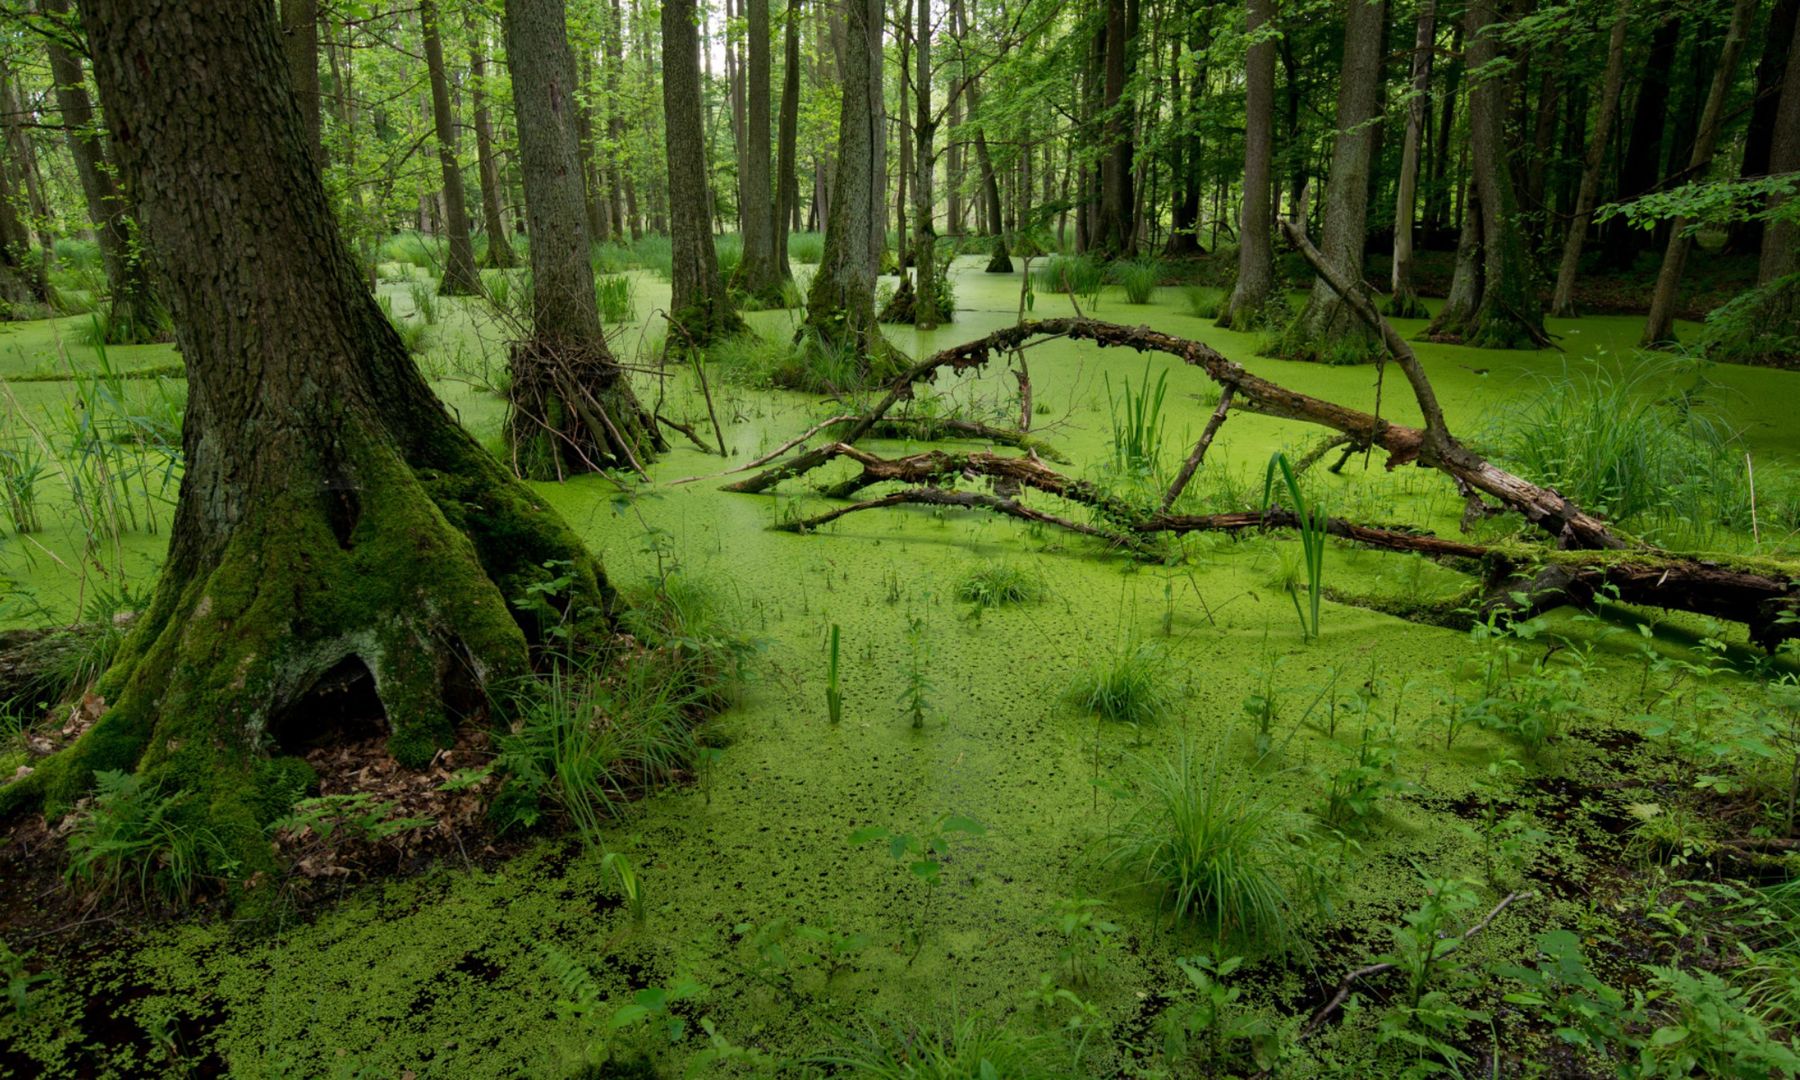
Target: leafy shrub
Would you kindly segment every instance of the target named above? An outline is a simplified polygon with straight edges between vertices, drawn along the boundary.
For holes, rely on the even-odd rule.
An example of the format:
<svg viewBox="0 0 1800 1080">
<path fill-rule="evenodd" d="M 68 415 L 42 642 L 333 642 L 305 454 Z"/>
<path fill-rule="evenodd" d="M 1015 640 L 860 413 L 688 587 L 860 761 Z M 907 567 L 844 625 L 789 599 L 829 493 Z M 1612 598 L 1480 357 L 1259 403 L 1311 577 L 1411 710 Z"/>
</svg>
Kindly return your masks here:
<svg viewBox="0 0 1800 1080">
<path fill-rule="evenodd" d="M 69 879 L 78 885 L 115 898 L 131 891 L 147 902 L 153 893 L 166 901 L 184 903 L 190 899 L 201 880 L 224 855 L 224 847 L 211 829 L 189 823 L 183 812 L 193 794 L 186 790 L 166 794 L 159 783 L 146 782 L 140 774 L 108 770 L 95 772 L 96 790 L 91 806 L 68 837 Z"/>
<path fill-rule="evenodd" d="M 1039 602 L 1047 595 L 1048 589 L 1041 574 L 1004 562 L 988 561 L 964 576 L 957 588 L 957 598 L 983 608 L 990 608 Z"/>
<path fill-rule="evenodd" d="M 1773 1032 L 1751 1008 L 1744 989 L 1730 985 L 1712 971 L 1687 972 L 1673 967 L 1649 966 L 1655 988 L 1650 996 L 1666 1003 L 1670 1011 L 1666 1021 L 1652 1033 L 1639 1052 L 1640 1077 L 1682 1077 L 1695 1076 L 1743 1078 L 1792 1077 L 1800 1072 L 1800 1054 Z"/>
<path fill-rule="evenodd" d="M 1291 938 L 1292 916 L 1280 870 L 1293 850 L 1287 816 L 1274 804 L 1221 776 L 1217 758 L 1204 765 L 1185 739 L 1175 757 L 1161 760 L 1133 758 L 1129 783 L 1139 791 L 1141 801 L 1125 824 L 1113 836 L 1108 862 L 1158 890 L 1174 915 L 1193 919 L 1217 940 L 1236 938 L 1279 947 Z"/>
<path fill-rule="evenodd" d="M 1097 660 L 1075 678 L 1064 697 L 1077 708 L 1106 720 L 1142 725 L 1161 721 L 1174 707 L 1175 695 L 1168 676 L 1168 661 L 1164 653 L 1152 643 L 1144 643 Z"/>
</svg>

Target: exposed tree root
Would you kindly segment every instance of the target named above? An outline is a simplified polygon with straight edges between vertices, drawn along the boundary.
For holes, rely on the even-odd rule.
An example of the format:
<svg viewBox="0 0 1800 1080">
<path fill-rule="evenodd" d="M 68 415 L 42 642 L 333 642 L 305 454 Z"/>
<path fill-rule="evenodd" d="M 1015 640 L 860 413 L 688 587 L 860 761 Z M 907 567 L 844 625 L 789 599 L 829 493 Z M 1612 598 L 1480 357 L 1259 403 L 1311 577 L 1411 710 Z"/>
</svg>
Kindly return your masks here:
<svg viewBox="0 0 1800 1080">
<path fill-rule="evenodd" d="M 515 344 L 510 361 L 509 407 L 505 428 L 515 474 L 543 481 L 610 468 L 629 468 L 647 479 L 643 463 L 667 448 L 654 417 L 639 404 L 619 366 L 602 350 L 559 349 L 528 340 Z"/>
</svg>

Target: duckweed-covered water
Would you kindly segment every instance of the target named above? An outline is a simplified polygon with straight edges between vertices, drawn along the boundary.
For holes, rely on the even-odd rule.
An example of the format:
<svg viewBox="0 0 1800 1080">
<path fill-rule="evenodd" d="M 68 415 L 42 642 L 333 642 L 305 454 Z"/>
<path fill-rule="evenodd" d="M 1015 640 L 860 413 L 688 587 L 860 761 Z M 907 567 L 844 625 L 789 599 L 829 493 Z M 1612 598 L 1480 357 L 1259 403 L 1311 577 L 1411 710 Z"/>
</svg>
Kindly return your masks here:
<svg viewBox="0 0 1800 1080">
<path fill-rule="evenodd" d="M 608 837 L 639 869 L 649 910 L 636 925 L 612 872 L 573 837 L 549 838 L 490 870 L 450 861 L 418 877 L 367 885 L 306 919 L 259 936 L 205 920 L 107 934 L 45 984 L 1 1069 L 134 1077 L 210 1060 L 241 1076 L 555 1076 L 603 1035 L 605 1017 L 637 991 L 690 979 L 707 989 L 674 1010 L 687 1023 L 679 1042 L 654 1025 L 618 1037 L 669 1076 L 705 1044 L 702 1018 L 733 1043 L 801 1057 L 870 1031 L 930 1030 L 958 1014 L 1055 1031 L 1078 1016 L 1069 1006 L 1033 1004 L 1041 973 L 1059 971 L 1058 901 L 1097 897 L 1123 931 L 1109 964 L 1081 993 L 1095 1008 L 1079 1073 L 1113 1076 L 1150 1039 L 1149 1021 L 1181 976 L 1174 962 L 1210 942 L 1158 915 L 1156 900 L 1105 860 L 1136 759 L 1159 760 L 1183 741 L 1299 818 L 1322 802 L 1326 775 L 1353 762 L 1365 727 L 1397 733 L 1398 773 L 1408 784 L 1365 838 L 1316 848 L 1313 858 L 1347 867 L 1334 907 L 1305 927 L 1312 947 L 1284 960 L 1255 956 L 1239 979 L 1270 1007 L 1302 1014 L 1339 975 L 1385 947 L 1384 925 L 1418 902 L 1421 874 L 1482 876 L 1481 855 L 1464 819 L 1490 763 L 1519 749 L 1477 729 L 1444 749 L 1439 698 L 1480 656 L 1467 635 L 1326 602 L 1318 641 L 1305 642 L 1285 585 L 1294 541 L 1193 536 L 1170 566 L 1134 560 L 1074 534 L 971 512 L 897 508 L 855 514 L 810 536 L 771 530 L 772 523 L 829 506 L 792 481 L 773 497 L 722 493 L 716 480 L 669 485 L 751 460 L 839 409 L 814 397 L 739 387 L 715 370 L 713 392 L 731 454 L 725 463 L 676 437 L 646 486 L 584 478 L 538 488 L 601 552 L 614 579 L 629 582 L 670 567 L 710 586 L 760 646 L 743 700 L 711 725 L 722 751 L 692 786 L 646 799 Z M 1600 620 L 1557 614 L 1551 627 L 1598 658 L 1583 695 L 1592 715 L 1536 763 L 1516 799 L 1549 834 L 1524 883 L 1540 892 L 1473 947 L 1481 957 L 1506 956 L 1544 928 L 1571 926 L 1601 890 L 1590 861 L 1615 862 L 1633 766 L 1641 668 L 1636 612 Z M 1111 397 L 1166 376 L 1166 462 L 1179 462 L 1216 402 L 1201 372 L 1158 358 L 1053 340 L 1026 352 L 1037 405 L 1033 428 L 1087 477 L 1112 474 Z M 0 538 L 7 623 L 76 618 L 98 593 L 148 590 L 167 533 L 140 526 L 96 545 L 57 483 L 46 482 L 44 533 Z M 1551 322 L 1567 351 L 1522 354 L 1419 345 L 1453 428 L 1480 443 L 1548 378 L 1603 358 L 1627 359 L 1637 319 Z M 59 376 L 100 364 L 70 321 L 6 327 L 0 338 L 9 439 L 35 427 L 52 441 L 77 384 Z M 1176 289 L 1135 308 L 1108 292 L 1093 315 L 1201 339 L 1277 382 L 1367 410 L 1375 407 L 1377 369 L 1320 367 L 1255 358 L 1256 340 L 1187 313 Z M 1464 506 L 1445 478 L 1415 468 L 1386 472 L 1378 455 L 1307 481 L 1335 514 L 1454 531 Z M 443 300 L 425 365 L 450 407 L 485 440 L 497 435 L 503 330 Z M 1707 372 L 1709 403 L 1739 431 L 1761 474 L 1780 475 L 1800 454 L 1790 374 L 1726 367 Z M 1143 729 L 1100 723 L 1063 701 L 1075 674 L 1098 659 L 1151 649 L 1178 702 L 1167 721 Z M 1271 452 L 1303 453 L 1322 433 L 1296 424 L 1234 413 L 1194 484 L 1199 498 L 1255 504 Z M 1020 276 L 987 276 L 970 258 L 957 263 L 957 321 L 931 334 L 891 329 L 895 344 L 918 356 L 1015 321 Z M 1325 582 L 1352 593 L 1410 598 L 1453 594 L 1463 579 L 1419 559 L 1331 547 Z M 849 842 L 866 826 L 914 833 L 948 813 L 980 821 L 983 835 L 956 838 L 932 896 L 882 845 Z M 1043 602 L 981 611 L 955 599 L 962 578 L 991 559 L 1031 568 L 1049 585 Z M 936 403 L 1017 418 L 1013 379 L 1000 369 L 935 385 Z M 545 946 L 584 965 L 607 1002 L 590 1022 L 570 1015 L 571 991 L 553 977 Z M 641 325 L 621 331 L 619 351 L 633 354 L 668 296 L 662 282 L 635 274 Z M 675 417 L 705 416 L 697 386 L 686 376 L 640 389 Z M 1258 761 L 1247 698 L 1275 688 L 1275 752 Z M 832 626 L 841 632 L 842 724 L 828 724 L 823 685 Z M 1742 632 L 1660 615 L 1658 647 L 1680 652 L 1702 634 Z M 165 346 L 110 350 L 105 362 L 123 372 L 178 362 Z M 147 416 L 178 382 L 124 380 L 125 402 Z M 802 924 L 849 945 L 828 961 L 829 945 L 788 935 L 780 963 L 757 944 Z M 1358 1036 L 1325 1035 L 1315 1047 L 1325 1068 L 1359 1059 Z M 1418 416 L 1394 370 L 1381 399 L 1381 414 L 1405 423 Z M 766 336 L 788 335 L 790 313 L 751 315 Z M 902 692 L 922 678 L 925 709 L 917 729 Z M 1034 315 L 1066 314 L 1067 298 L 1038 294 Z M 868 448 L 895 455 L 918 447 L 871 441 Z"/>
</svg>

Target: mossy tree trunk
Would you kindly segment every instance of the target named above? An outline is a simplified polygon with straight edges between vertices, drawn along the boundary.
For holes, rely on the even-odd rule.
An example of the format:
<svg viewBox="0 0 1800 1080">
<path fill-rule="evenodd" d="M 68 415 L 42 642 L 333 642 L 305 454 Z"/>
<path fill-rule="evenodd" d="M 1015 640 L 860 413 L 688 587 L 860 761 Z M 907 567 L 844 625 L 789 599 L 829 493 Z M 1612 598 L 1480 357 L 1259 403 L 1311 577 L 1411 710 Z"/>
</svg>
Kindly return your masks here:
<svg viewBox="0 0 1800 1080">
<path fill-rule="evenodd" d="M 1336 118 L 1336 136 L 1326 190 L 1324 219 L 1320 246 L 1329 263 L 1349 280 L 1362 281 L 1369 189 L 1382 68 L 1381 50 L 1387 5 L 1381 0 L 1345 0 L 1345 31 Z M 1287 329 L 1276 351 L 1289 358 L 1338 362 L 1373 360 L 1381 350 L 1380 340 L 1323 280 L 1315 281 L 1305 308 Z"/>
<path fill-rule="evenodd" d="M 695 0 L 669 0 L 661 6 L 663 61 L 663 97 L 666 114 L 666 149 L 671 217 L 670 230 L 672 247 L 671 344 L 678 348 L 688 346 L 703 347 L 717 338 L 739 332 L 743 325 L 735 311 L 719 271 L 712 231 L 700 95 L 699 46 Z M 753 192 L 744 213 L 768 215 L 766 113 L 764 127 L 764 190 L 760 200 Z"/>
<path fill-rule="evenodd" d="M 465 193 L 457 149 L 456 120 L 450 97 L 439 23 L 440 19 L 437 3 L 427 1 L 421 5 L 422 38 L 431 91 L 433 123 L 441 174 L 448 255 L 439 286 L 441 292 L 448 295 L 471 295 L 479 293 L 481 288 L 475 265 Z"/>
<path fill-rule="evenodd" d="M 510 59 L 533 273 L 531 338 L 513 346 L 506 437 L 517 473 L 542 480 L 609 467 L 641 468 L 664 445 L 652 417 L 641 407 L 607 346 L 600 323 L 586 220 L 584 175 L 577 140 L 578 92 L 563 0 L 509 0 L 505 9 L 506 47 Z"/>
<path fill-rule="evenodd" d="M 1417 186 L 1435 39 L 1435 0 L 1424 0 L 1418 11 L 1412 60 L 1411 96 L 1407 104 L 1407 114 L 1396 197 L 1391 285 L 1387 314 L 1394 317 L 1417 318 L 1426 314 L 1413 283 L 1414 228 Z"/>
<path fill-rule="evenodd" d="M 164 0 L 158 5 L 91 3 L 83 9 L 101 95 L 113 119 L 120 163 L 135 192 L 171 304 L 189 377 L 183 475 L 167 559 L 153 598 L 98 687 L 107 711 L 73 745 L 0 790 L 0 813 L 40 799 L 51 814 L 68 807 L 101 769 L 135 769 L 168 787 L 197 793 L 182 805 L 217 833 L 245 876 L 270 864 L 261 828 L 275 812 L 257 772 L 282 745 L 282 722 L 307 726 L 315 715 L 297 706 L 327 673 L 365 669 L 391 728 L 389 749 L 403 764 L 422 766 L 450 739 L 456 718 L 491 686 L 529 671 L 529 647 L 543 628 L 520 623 L 508 603 L 558 570 L 572 581 L 561 597 L 576 628 L 598 634 L 610 627 L 612 598 L 597 561 L 562 522 L 447 416 L 367 290 L 336 225 L 291 92 L 270 6 L 223 6 L 212 0 Z"/>
<path fill-rule="evenodd" d="M 1240 223 L 1237 281 L 1218 319 L 1218 326 L 1248 331 L 1261 325 L 1274 290 L 1272 243 L 1272 200 L 1274 97 L 1275 87 L 1275 41 L 1268 34 L 1274 11 L 1274 0 L 1248 0 L 1246 28 L 1251 44 L 1246 53 L 1246 101 L 1245 164 Z"/>
<path fill-rule="evenodd" d="M 866 360 L 886 349 L 876 324 L 875 287 L 881 248 L 876 245 L 878 223 L 883 217 L 881 175 L 885 123 L 880 103 L 883 11 L 881 0 L 849 0 L 842 6 L 845 18 L 845 47 L 841 55 L 842 93 L 837 156 L 821 264 L 810 285 L 806 321 L 800 333 L 814 335 L 824 348 Z"/>
<path fill-rule="evenodd" d="M 76 171 L 94 227 L 110 296 L 108 315 L 104 328 L 107 342 L 115 344 L 140 343 L 166 339 L 167 319 L 149 275 L 147 263 L 137 237 L 126 188 L 118 183 L 106 157 L 104 132 L 87 93 L 83 65 L 75 49 L 55 34 L 45 38 L 56 95 Z M 67 21 L 70 34 L 76 31 L 67 0 L 46 0 L 44 11 Z"/>
</svg>

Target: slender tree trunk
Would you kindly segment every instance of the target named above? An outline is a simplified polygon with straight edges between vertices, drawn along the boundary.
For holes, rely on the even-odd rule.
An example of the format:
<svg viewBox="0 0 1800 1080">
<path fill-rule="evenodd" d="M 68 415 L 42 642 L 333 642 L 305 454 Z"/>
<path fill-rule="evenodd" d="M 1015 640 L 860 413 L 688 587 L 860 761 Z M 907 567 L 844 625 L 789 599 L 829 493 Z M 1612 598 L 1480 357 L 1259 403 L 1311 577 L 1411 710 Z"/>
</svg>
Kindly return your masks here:
<svg viewBox="0 0 1800 1080">
<path fill-rule="evenodd" d="M 1499 62 L 1502 23 L 1495 0 L 1470 0 L 1467 17 L 1468 64 L 1472 76 L 1469 103 L 1472 185 L 1478 193 L 1481 210 L 1482 283 L 1480 304 L 1462 332 L 1464 345 L 1486 348 L 1532 348 L 1546 340 L 1541 308 L 1518 215 L 1517 199 L 1506 154 L 1505 107 L 1506 82 L 1500 78 L 1480 74 Z"/>
<path fill-rule="evenodd" d="M 476 139 L 478 173 L 481 189 L 483 228 L 488 240 L 485 262 L 491 268 L 503 269 L 514 267 L 518 261 L 507 236 L 501 206 L 501 184 L 495 156 L 493 130 L 488 106 L 485 31 L 478 27 L 471 15 L 467 24 L 472 43 L 471 66 L 471 98 Z"/>
<path fill-rule="evenodd" d="M 49 207 L 43 195 L 35 148 L 24 126 L 27 114 L 13 74 L 6 66 L 0 64 L 0 108 L 6 113 L 5 128 L 6 145 L 18 168 L 21 183 L 25 190 L 25 206 L 32 218 L 31 228 L 22 230 L 23 243 L 29 244 L 28 232 L 35 231 L 40 253 L 34 272 L 26 276 L 27 294 L 32 301 L 48 305 L 54 297 L 48 275 L 54 263 L 54 239 Z"/>
<path fill-rule="evenodd" d="M 431 89 L 432 111 L 443 186 L 445 229 L 448 239 L 448 255 L 439 290 L 448 295 L 474 295 L 482 290 L 476 269 L 460 165 L 458 158 L 455 122 L 444 61 L 437 5 L 430 0 L 421 4 L 422 37 Z"/>
<path fill-rule="evenodd" d="M 45 39 L 55 91 L 77 173 L 94 226 L 110 294 L 109 314 L 104 327 L 107 342 L 115 344 L 155 341 L 167 335 L 167 322 L 136 240 L 127 189 L 120 187 L 106 158 L 104 132 L 87 93 L 82 63 L 77 55 L 56 38 Z M 52 15 L 67 15 L 69 0 L 45 0 L 44 9 Z"/>
<path fill-rule="evenodd" d="M 1701 178 L 1711 161 L 1723 122 L 1724 107 L 1757 7 L 1756 0 L 1736 0 L 1724 43 L 1714 71 L 1713 79 L 1698 126 L 1686 174 L 1695 179 Z M 1640 344 L 1647 347 L 1674 342 L 1674 325 L 1681 279 L 1692 239 L 1688 234 L 1689 218 L 1679 216 L 1673 223 L 1651 300 L 1650 309 Z"/>
<path fill-rule="evenodd" d="M 799 191 L 797 172 L 797 132 L 801 66 L 800 31 L 800 0 L 788 0 L 784 29 L 784 66 L 783 93 L 779 114 L 777 144 L 776 206 L 773 241 L 777 275 L 782 282 L 792 279 L 788 250 L 788 233 L 798 219 Z"/>
<path fill-rule="evenodd" d="M 1800 21 L 1791 30 L 1790 59 L 1774 119 L 1769 159 L 1769 171 L 1772 175 L 1800 173 L 1800 61 Z M 1789 195 L 1769 208 L 1772 216 L 1767 226 L 1759 266 L 1758 285 L 1767 287 L 1800 271 L 1800 224 L 1777 213 L 1779 202 L 1800 196 Z M 1800 294 L 1800 282 L 1790 286 L 1789 319 L 1800 316 L 1800 310 L 1795 310 L 1793 295 Z"/>
<path fill-rule="evenodd" d="M 1776 0 L 1765 30 L 1764 48 L 1756 69 L 1755 95 L 1744 140 L 1740 177 L 1747 179 L 1758 178 L 1768 174 L 1777 112 L 1788 71 L 1793 67 L 1795 53 L 1790 44 L 1794 28 L 1800 21 L 1800 0 Z M 1761 251 L 1765 223 L 1758 218 L 1732 224 L 1726 250 L 1735 253 L 1752 253 Z"/>
<path fill-rule="evenodd" d="M 595 145 L 593 57 L 584 49 L 577 65 L 579 84 L 577 90 L 577 135 L 584 198 L 583 207 L 590 242 L 602 242 L 610 232 L 609 223 L 603 223 L 604 194 L 599 179 L 600 173 Z"/>
<path fill-rule="evenodd" d="M 506 50 L 510 60 L 530 241 L 533 323 L 531 338 L 514 346 L 511 358 L 512 379 L 506 433 L 515 471 L 542 480 L 605 467 L 638 467 L 663 445 L 652 418 L 641 408 L 606 344 L 599 320 L 585 214 L 585 196 L 577 133 L 579 106 L 574 60 L 568 44 L 563 0 L 509 0 L 505 9 Z"/>
<path fill-rule="evenodd" d="M 1132 45 L 1127 29 L 1129 0 L 1105 0 L 1103 72 L 1104 151 L 1101 160 L 1100 230 L 1099 247 L 1110 256 L 1126 256 L 1133 249 L 1132 147 L 1131 132 L 1134 121 L 1130 101 L 1126 95 L 1128 53 Z"/>
<path fill-rule="evenodd" d="M 1273 291 L 1272 219 L 1273 139 L 1276 44 L 1271 34 L 1274 0 L 1246 0 L 1247 32 L 1250 42 L 1246 60 L 1245 108 L 1246 112 L 1244 180 L 1240 216 L 1237 282 L 1219 318 L 1219 326 L 1249 331 L 1263 324 Z"/>
<path fill-rule="evenodd" d="M 1558 317 L 1575 317 L 1574 288 L 1587 231 L 1593 215 L 1607 148 L 1619 113 L 1631 0 L 1619 0 L 1609 38 L 1607 63 L 1602 82 L 1600 107 L 1583 161 L 1581 179 L 1573 216 L 1564 243 L 1551 305 L 1551 314 Z"/>
<path fill-rule="evenodd" d="M 821 264 L 809 287 L 807 317 L 800 334 L 815 336 L 824 349 L 868 360 L 886 356 L 887 347 L 875 323 L 874 294 L 881 247 L 876 245 L 884 195 L 881 183 L 884 121 L 880 95 L 882 82 L 881 59 L 883 6 L 881 0 L 848 0 L 843 6 L 846 39 L 842 57 L 842 92 L 837 157 Z"/>
<path fill-rule="evenodd" d="M 608 106 L 607 126 L 609 142 L 615 155 L 624 141 L 624 123 L 619 80 L 623 65 L 623 42 L 625 30 L 620 0 L 612 0 L 610 20 L 604 38 L 607 57 L 606 83 Z M 606 213 L 610 217 L 612 234 L 622 242 L 630 227 L 627 223 L 623 197 L 623 163 L 614 155 L 606 163 L 607 184 Z M 637 238 L 634 230 L 631 234 L 633 241 Z"/>
<path fill-rule="evenodd" d="M 917 30 L 914 43 L 916 64 L 914 87 L 916 102 L 914 129 L 915 177 L 913 187 L 914 205 L 915 313 L 915 324 L 919 330 L 930 330 L 951 317 L 951 313 L 941 310 L 936 245 L 934 178 L 936 120 L 933 113 L 932 80 L 932 0 L 913 0 L 917 7 Z"/>
<path fill-rule="evenodd" d="M 1452 150 L 1456 141 L 1453 137 L 1456 105 L 1464 66 L 1462 52 L 1462 23 L 1454 20 L 1451 27 L 1450 60 L 1441 91 L 1442 103 L 1434 144 L 1436 151 L 1432 158 L 1431 185 L 1426 201 L 1425 218 L 1429 243 L 1442 243 L 1442 235 L 1452 226 L 1451 209 L 1457 182 L 1450 169 Z"/>
<path fill-rule="evenodd" d="M 746 145 L 741 170 L 744 204 L 741 214 L 743 222 L 743 252 L 738 271 L 740 289 L 764 305 L 779 303 L 781 297 L 782 267 L 776 253 L 778 233 L 784 236 L 779 195 L 771 183 L 771 50 L 768 0 L 744 0 L 748 8 Z"/>
<path fill-rule="evenodd" d="M 308 151 L 323 168 L 325 161 L 321 135 L 321 97 L 319 75 L 318 0 L 281 0 L 281 31 L 293 92 L 301 113 Z"/>
<path fill-rule="evenodd" d="M 509 611 L 509 599 L 550 579 L 545 563 L 563 568 L 576 625 L 590 641 L 608 632 L 612 600 L 597 562 L 574 535 L 446 414 L 366 289 L 338 233 L 287 77 L 271 6 L 168 0 L 156 5 L 86 2 L 82 9 L 102 98 L 115 124 L 120 165 L 139 202 L 179 331 L 188 380 L 183 475 L 167 557 L 152 601 L 97 688 L 109 707 L 79 741 L 0 791 L 0 815 L 39 800 L 52 817 L 65 811 L 103 769 L 135 769 L 149 781 L 190 792 L 175 821 L 211 830 L 224 850 L 202 847 L 203 872 L 246 878 L 274 866 L 264 827 L 288 809 L 272 799 L 268 759 L 320 735 L 320 710 L 307 699 L 326 675 L 362 675 L 387 712 L 390 751 L 404 766 L 423 767 L 449 741 L 455 718 L 493 687 L 528 673 L 528 628 Z M 220 237 L 256 237 L 256 245 L 221 244 Z"/>
<path fill-rule="evenodd" d="M 667 125 L 666 137 L 673 258 L 671 313 L 676 347 L 704 346 L 719 337 L 742 330 L 720 274 L 707 209 L 708 175 L 702 138 L 699 48 L 694 0 L 665 0 L 661 7 L 663 58 L 663 96 Z"/>
<path fill-rule="evenodd" d="M 1428 113 L 1428 98 L 1436 33 L 1435 0 L 1423 0 L 1417 17 L 1412 66 L 1411 96 L 1408 102 L 1395 211 L 1391 287 L 1387 313 L 1395 317 L 1419 318 L 1427 314 L 1417 295 L 1413 281 L 1414 228 L 1422 136 Z"/>
<path fill-rule="evenodd" d="M 1336 122 L 1337 133 L 1326 191 L 1326 205 L 1321 248 L 1326 258 L 1345 280 L 1362 281 L 1374 124 L 1378 111 L 1382 43 L 1386 6 L 1380 0 L 1346 0 L 1347 15 Z M 1373 360 L 1383 347 L 1374 333 L 1323 280 L 1316 280 L 1305 309 L 1288 329 L 1279 351 L 1290 358 L 1342 362 Z"/>
<path fill-rule="evenodd" d="M 1460 341 L 1461 330 L 1473 316 L 1481 299 L 1482 285 L 1481 234 L 1482 226 L 1478 194 L 1472 181 L 1466 188 L 1463 195 L 1462 218 L 1451 283 L 1444 302 L 1437 315 L 1426 329 L 1427 340 L 1446 339 L 1453 342 Z"/>
<path fill-rule="evenodd" d="M 1681 35 L 1682 23 L 1678 13 L 1669 13 L 1654 30 L 1644 64 L 1624 157 L 1619 169 L 1614 201 L 1626 202 L 1651 191 L 1661 179 L 1660 169 L 1670 93 L 1670 84 Z M 1645 234 L 1620 216 L 1609 220 L 1604 235 L 1605 264 L 1616 270 L 1629 269 L 1646 243 Z"/>
</svg>

